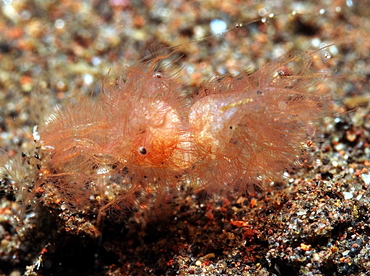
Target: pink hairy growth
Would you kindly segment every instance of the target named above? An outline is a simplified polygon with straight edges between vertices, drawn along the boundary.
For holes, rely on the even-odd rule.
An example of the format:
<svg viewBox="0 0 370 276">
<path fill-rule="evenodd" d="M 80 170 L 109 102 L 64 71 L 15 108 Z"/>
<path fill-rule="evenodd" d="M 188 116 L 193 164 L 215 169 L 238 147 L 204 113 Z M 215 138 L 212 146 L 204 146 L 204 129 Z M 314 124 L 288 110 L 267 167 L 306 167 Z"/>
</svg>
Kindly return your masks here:
<svg viewBox="0 0 370 276">
<path fill-rule="evenodd" d="M 279 179 L 282 172 L 295 166 L 302 155 L 302 144 L 309 138 L 308 131 L 319 118 L 323 116 L 329 99 L 328 94 L 318 86 L 326 76 L 313 70 L 311 54 L 294 55 L 289 54 L 267 64 L 253 74 L 243 73 L 234 77 L 229 75 L 206 82 L 191 102 L 183 95 L 177 73 L 173 72 L 170 65 L 161 65 L 171 55 L 155 55 L 148 61 L 124 68 L 119 77 L 108 75 L 104 81 L 102 91 L 97 99 L 85 98 L 78 99 L 75 104 L 67 104 L 49 117 L 39 128 L 41 151 L 43 156 L 42 167 L 42 176 L 36 187 L 51 187 L 68 206 L 88 208 L 94 200 L 100 211 L 112 207 L 116 209 L 131 207 L 136 202 L 143 202 L 149 196 L 156 195 L 159 199 L 185 182 L 196 188 L 216 192 L 232 189 L 246 189 L 250 184 L 258 185 L 263 180 Z"/>
<path fill-rule="evenodd" d="M 314 71 L 312 67 L 312 56 L 308 54 L 297 55 L 287 54 L 267 64 L 251 75 L 243 73 L 234 77 L 228 76 L 207 82 L 199 93 L 198 100 L 191 108 L 189 119 L 190 125 L 198 150 L 202 156 L 198 161 L 193 173 L 199 177 L 203 186 L 208 190 L 214 191 L 239 187 L 246 188 L 251 184 L 257 184 L 263 180 L 279 180 L 282 171 L 292 169 L 302 155 L 302 143 L 310 138 L 307 132 L 317 120 L 323 116 L 330 98 L 327 92 L 319 89 L 318 84 L 324 81 L 325 75 Z"/>
<path fill-rule="evenodd" d="M 159 197 L 178 184 L 177 177 L 194 162 L 193 148 L 190 144 L 186 115 L 189 109 L 189 102 L 180 96 L 179 85 L 175 73 L 170 70 L 172 66 L 160 66 L 161 61 L 168 56 L 160 56 L 133 66 L 125 67 L 118 77 L 108 75 L 104 81 L 102 92 L 96 100 L 88 98 L 77 99 L 75 103 L 66 105 L 50 116 L 46 122 L 39 129 L 41 149 L 44 156 L 42 166 L 43 177 L 38 186 L 54 186 L 63 200 L 73 207 L 88 207 L 93 199 L 99 199 L 100 208 L 115 206 L 115 208 L 128 208 L 136 201 L 140 201 L 140 197 L 155 194 Z"/>
</svg>

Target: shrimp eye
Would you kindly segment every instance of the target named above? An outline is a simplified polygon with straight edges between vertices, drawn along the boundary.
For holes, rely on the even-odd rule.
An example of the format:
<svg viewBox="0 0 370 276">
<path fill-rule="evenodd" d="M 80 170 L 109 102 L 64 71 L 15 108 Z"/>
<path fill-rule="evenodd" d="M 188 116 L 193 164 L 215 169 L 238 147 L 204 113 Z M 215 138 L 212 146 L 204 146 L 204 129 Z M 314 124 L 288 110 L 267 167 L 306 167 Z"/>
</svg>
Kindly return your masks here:
<svg viewBox="0 0 370 276">
<path fill-rule="evenodd" d="M 148 152 L 147 151 L 145 147 L 140 147 L 139 149 L 139 153 L 143 155 L 144 155 Z"/>
<path fill-rule="evenodd" d="M 155 78 L 162 78 L 162 74 L 158 72 L 154 72 L 156 73 L 153 73 L 152 77 Z"/>
</svg>

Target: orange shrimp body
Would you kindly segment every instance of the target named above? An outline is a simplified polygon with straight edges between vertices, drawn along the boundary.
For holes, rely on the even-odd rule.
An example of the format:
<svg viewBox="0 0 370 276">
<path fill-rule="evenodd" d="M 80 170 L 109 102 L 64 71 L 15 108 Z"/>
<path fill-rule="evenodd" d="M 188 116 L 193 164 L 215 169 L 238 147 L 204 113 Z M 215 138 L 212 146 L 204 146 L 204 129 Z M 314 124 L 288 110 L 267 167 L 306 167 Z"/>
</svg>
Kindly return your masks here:
<svg viewBox="0 0 370 276">
<path fill-rule="evenodd" d="M 251 75 L 241 74 L 235 77 L 227 76 L 220 80 L 214 80 L 206 84 L 199 93 L 198 101 L 191 107 L 189 122 L 197 147 L 202 154 L 198 161 L 193 173 L 199 176 L 200 181 L 207 190 L 215 191 L 240 187 L 245 189 L 251 184 L 259 184 L 261 179 L 279 180 L 279 172 L 291 169 L 302 155 L 301 142 L 308 138 L 307 130 L 323 113 L 323 102 L 329 96 L 322 91 L 313 89 L 317 81 L 324 77 L 309 71 L 311 56 L 304 54 L 298 56 L 286 55 L 266 65 Z M 281 73 L 283 69 L 293 73 L 287 74 Z M 202 169 L 207 166 L 207 170 Z"/>
<path fill-rule="evenodd" d="M 135 157 L 134 163 L 150 167 L 162 167 L 167 161 L 169 166 L 171 163 L 171 157 L 178 144 L 182 123 L 176 110 L 174 110 L 165 103 L 160 101 L 152 102 L 148 101 L 147 105 L 148 107 L 142 115 L 145 117 L 145 124 L 141 125 L 138 130 L 140 133 L 135 140 L 133 150 L 132 148 L 132 153 Z"/>
<path fill-rule="evenodd" d="M 114 202 L 124 203 L 128 206 L 137 199 L 137 193 L 148 189 L 155 193 L 160 194 L 179 185 L 179 176 L 186 177 L 193 185 L 211 192 L 237 188 L 247 189 L 249 185 L 260 183 L 262 179 L 276 179 L 279 172 L 292 168 L 302 154 L 301 144 L 307 137 L 307 130 L 323 113 L 326 94 L 316 88 L 316 83 L 325 77 L 311 69 L 311 58 L 308 54 L 298 55 L 286 55 L 266 65 L 252 75 L 242 74 L 235 77 L 228 76 L 205 83 L 192 104 L 180 93 L 181 85 L 169 67 L 161 68 L 159 64 L 164 57 L 154 57 L 152 61 L 124 68 L 123 73 L 117 78 L 108 75 L 104 82 L 102 92 L 96 100 L 81 99 L 60 109 L 49 117 L 45 124 L 40 126 L 40 142 L 43 150 L 51 153 L 42 164 L 47 171 L 42 182 L 57 186 L 71 206 L 77 206 L 76 198 L 86 206 L 98 187 L 104 190 L 108 182 L 102 184 L 101 179 L 116 179 Z"/>
</svg>

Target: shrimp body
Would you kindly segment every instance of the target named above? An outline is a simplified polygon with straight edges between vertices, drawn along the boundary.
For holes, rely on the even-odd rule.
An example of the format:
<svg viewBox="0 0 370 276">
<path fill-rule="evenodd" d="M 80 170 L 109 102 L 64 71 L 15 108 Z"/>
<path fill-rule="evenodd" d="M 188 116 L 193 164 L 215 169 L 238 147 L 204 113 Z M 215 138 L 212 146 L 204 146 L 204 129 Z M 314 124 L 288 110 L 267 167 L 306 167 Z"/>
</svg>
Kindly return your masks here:
<svg viewBox="0 0 370 276">
<path fill-rule="evenodd" d="M 307 129 L 322 115 L 323 109 L 322 101 L 326 96 L 322 91 L 314 89 L 321 76 L 309 70 L 311 57 L 304 55 L 286 55 L 264 66 L 252 75 L 244 73 L 234 77 L 228 76 L 205 83 L 191 104 L 183 95 L 177 77 L 166 68 L 161 73 L 156 72 L 162 58 L 154 58 L 153 61 L 124 68 L 123 73 L 117 78 L 106 77 L 102 92 L 96 100 L 82 99 L 59 110 L 50 116 L 46 123 L 40 126 L 40 144 L 45 151 L 50 153 L 42 164 L 48 173 L 40 183 L 56 185 L 72 206 L 76 205 L 76 197 L 87 206 L 98 185 L 105 187 L 100 180 L 116 178 L 115 202 L 130 204 L 137 199 L 137 193 L 148 189 L 158 194 L 180 185 L 179 177 L 185 177 L 196 186 L 213 193 L 232 188 L 246 189 L 252 184 L 258 184 L 263 179 L 276 179 L 279 172 L 289 169 L 302 154 L 301 142 L 307 138 Z M 77 192 L 83 187 L 84 195 Z"/>
<path fill-rule="evenodd" d="M 309 71 L 311 56 L 303 54 L 298 56 L 286 55 L 266 65 L 252 75 L 242 74 L 235 77 L 227 76 L 220 80 L 214 80 L 206 84 L 199 93 L 198 100 L 191 108 L 189 118 L 189 124 L 198 150 L 202 153 L 197 161 L 193 172 L 207 190 L 215 191 L 238 187 L 246 190 L 249 185 L 260 183 L 260 179 L 275 180 L 279 179 L 279 172 L 290 169 L 295 166 L 303 151 L 301 143 L 309 138 L 307 131 L 323 114 L 323 102 L 328 96 L 322 91 L 313 89 L 321 77 Z"/>
</svg>

